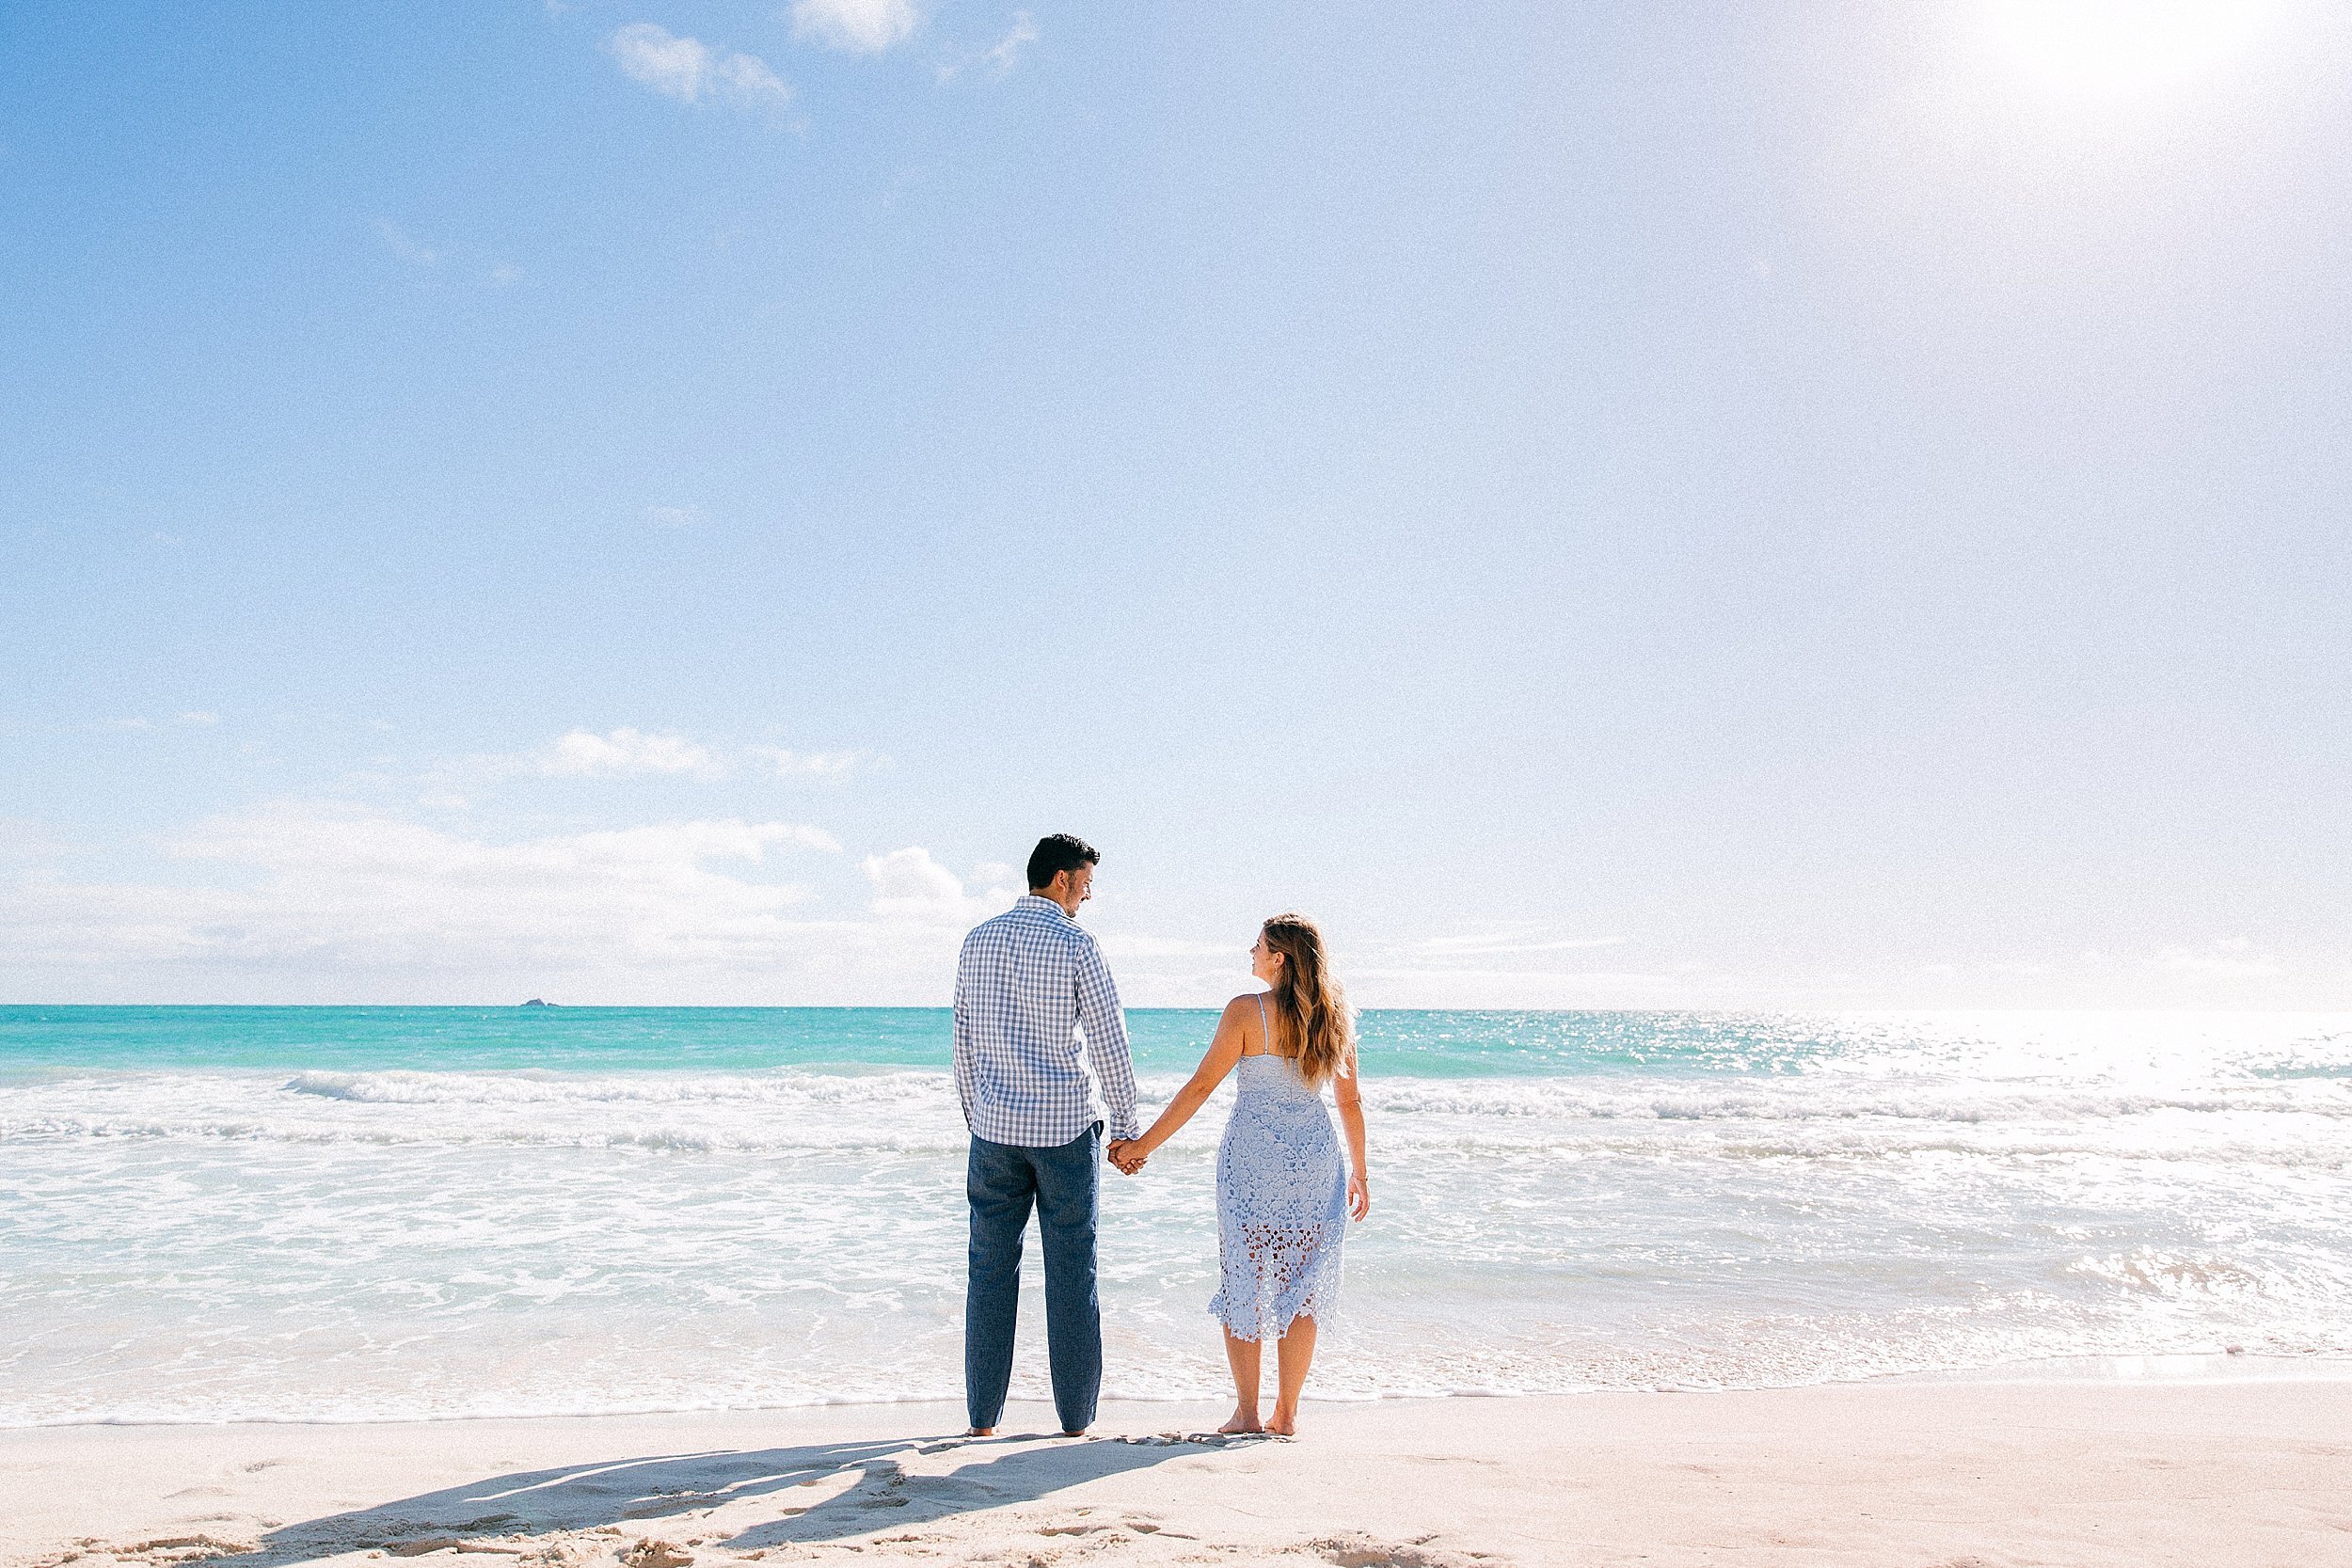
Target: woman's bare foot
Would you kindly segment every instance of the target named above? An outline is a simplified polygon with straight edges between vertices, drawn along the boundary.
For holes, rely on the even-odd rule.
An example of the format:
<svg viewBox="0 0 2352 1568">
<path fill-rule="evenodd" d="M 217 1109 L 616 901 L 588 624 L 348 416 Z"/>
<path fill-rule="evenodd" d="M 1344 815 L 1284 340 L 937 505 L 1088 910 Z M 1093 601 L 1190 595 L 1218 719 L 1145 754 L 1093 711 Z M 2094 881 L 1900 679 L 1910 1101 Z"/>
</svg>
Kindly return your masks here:
<svg viewBox="0 0 2352 1568">
<path fill-rule="evenodd" d="M 1274 1434 L 1285 1436 L 1295 1436 L 1296 1429 L 1296 1414 L 1295 1409 L 1286 1412 L 1278 1406 L 1271 1419 L 1267 1422 L 1263 1430 Z"/>
<path fill-rule="evenodd" d="M 1238 1434 L 1258 1433 L 1265 1430 L 1261 1423 L 1254 1408 L 1246 1410 L 1238 1405 L 1234 1415 L 1216 1430 L 1221 1434 Z"/>
</svg>

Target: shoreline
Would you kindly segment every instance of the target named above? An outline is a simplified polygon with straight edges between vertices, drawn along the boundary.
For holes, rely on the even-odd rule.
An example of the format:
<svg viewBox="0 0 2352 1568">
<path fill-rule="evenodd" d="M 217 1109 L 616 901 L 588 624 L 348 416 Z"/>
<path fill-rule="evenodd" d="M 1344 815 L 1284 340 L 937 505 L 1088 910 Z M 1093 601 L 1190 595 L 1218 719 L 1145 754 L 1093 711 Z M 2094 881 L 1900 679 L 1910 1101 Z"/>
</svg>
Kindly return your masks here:
<svg viewBox="0 0 2352 1568">
<path fill-rule="evenodd" d="M 2221 1386 L 2302 1383 L 2352 1383 L 2352 1356 L 2317 1354 L 2152 1353 L 2127 1355 L 2058 1357 L 1952 1370 L 1886 1373 L 1870 1377 L 1788 1385 L 1696 1385 L 1634 1388 L 1597 1387 L 1565 1390 L 1466 1389 L 1439 1394 L 1383 1394 L 1359 1397 L 1306 1394 L 1306 1405 L 1322 1410 L 1373 1409 L 1413 1404 L 1487 1403 L 1726 1394 L 1802 1393 L 1812 1390 L 1916 1386 L 2083 1387 Z M 912 1395 L 866 1399 L 841 1398 L 771 1404 L 716 1405 L 527 1413 L 501 1412 L 416 1416 L 255 1416 L 73 1419 L 0 1425 L 0 1439 L 11 1433 L 126 1430 L 216 1430 L 238 1428 L 437 1428 L 495 1422 L 531 1423 L 782 1417 L 805 1412 L 909 1409 L 955 1404 L 953 1397 Z M 1200 1406 L 1209 1403 L 1194 1396 L 1104 1395 L 1104 1404 L 1142 1411 Z"/>
<path fill-rule="evenodd" d="M 1789 1389 L 1311 1403 L 1299 1440 L 1168 1440 L 1162 1433 L 1206 1432 L 1225 1412 L 1218 1406 L 1110 1402 L 1089 1441 L 1053 1439 L 1049 1408 L 1017 1401 L 1000 1439 L 963 1441 L 960 1408 L 936 1402 L 801 1407 L 784 1411 L 385 1423 L 20 1428 L 0 1432 L 0 1568 L 107 1568 L 107 1564 L 360 1562 L 465 1550 L 565 1568 L 663 1568 L 655 1541 L 705 1568 L 782 1560 L 1209 1563 L 1379 1568 L 1505 1568 L 1506 1564 L 1921 1565 L 2062 1563 L 2071 1568 L 2315 1568 L 2352 1563 L 2352 1381 L 2275 1377 L 2213 1382 L 1867 1383 Z"/>
</svg>

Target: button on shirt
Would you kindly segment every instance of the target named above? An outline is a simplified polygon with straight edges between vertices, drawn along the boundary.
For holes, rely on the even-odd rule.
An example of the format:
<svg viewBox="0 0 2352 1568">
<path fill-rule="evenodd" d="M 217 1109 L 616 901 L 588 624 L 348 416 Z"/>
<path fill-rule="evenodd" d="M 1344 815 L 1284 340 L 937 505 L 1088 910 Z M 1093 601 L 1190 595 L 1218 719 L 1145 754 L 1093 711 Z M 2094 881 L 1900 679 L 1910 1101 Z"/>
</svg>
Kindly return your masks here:
<svg viewBox="0 0 2352 1568">
<path fill-rule="evenodd" d="M 965 938 L 958 968 L 954 1009 L 954 1069 L 968 1128 L 982 1140 L 1023 1147 L 1048 1148 L 1069 1143 L 1100 1118 L 1113 1140 L 1137 1136 L 1136 1093 L 1130 1052 L 1116 988 L 1095 940 L 1051 899 L 1027 895 L 1005 913 L 980 924 Z"/>
</svg>

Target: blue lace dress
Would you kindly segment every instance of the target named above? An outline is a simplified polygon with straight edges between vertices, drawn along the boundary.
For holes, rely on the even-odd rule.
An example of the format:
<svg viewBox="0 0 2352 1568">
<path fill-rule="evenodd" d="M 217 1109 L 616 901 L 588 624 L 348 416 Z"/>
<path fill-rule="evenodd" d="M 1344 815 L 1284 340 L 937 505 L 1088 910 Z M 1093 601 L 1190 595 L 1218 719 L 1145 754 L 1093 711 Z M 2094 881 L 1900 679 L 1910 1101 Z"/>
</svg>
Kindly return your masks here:
<svg viewBox="0 0 2352 1568">
<path fill-rule="evenodd" d="M 1346 1166 L 1330 1113 L 1319 1092 L 1309 1086 L 1295 1062 L 1284 1055 L 1246 1053 L 1236 1065 L 1237 1099 L 1221 1142 L 1216 1168 L 1222 1283 L 1209 1308 L 1236 1338 L 1257 1340 L 1279 1338 L 1296 1316 L 1305 1315 L 1326 1329 L 1336 1312 L 1342 1275 L 1342 1245 L 1346 1227 Z M 1262 1035 L 1265 1035 L 1263 998 L 1260 999 Z"/>
</svg>

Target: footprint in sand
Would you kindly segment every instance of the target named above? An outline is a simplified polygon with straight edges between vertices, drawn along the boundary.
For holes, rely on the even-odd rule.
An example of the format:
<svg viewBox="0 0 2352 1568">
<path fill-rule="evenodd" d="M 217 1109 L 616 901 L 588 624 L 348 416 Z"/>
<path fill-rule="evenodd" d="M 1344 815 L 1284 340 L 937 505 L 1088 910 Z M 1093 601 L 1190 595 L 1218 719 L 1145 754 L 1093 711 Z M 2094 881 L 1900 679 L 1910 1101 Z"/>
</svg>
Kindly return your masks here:
<svg viewBox="0 0 2352 1568">
<path fill-rule="evenodd" d="M 1316 1540 L 1308 1548 L 1337 1568 L 1503 1568 L 1504 1560 L 1492 1554 L 1446 1550 L 1430 1544 L 1434 1536 L 1407 1542 L 1384 1542 L 1359 1533 Z"/>
<path fill-rule="evenodd" d="M 155 1564 L 195 1563 L 208 1559 L 243 1555 L 259 1549 L 252 1544 L 199 1533 L 151 1539 L 130 1544 L 107 1544 L 96 1538 L 84 1538 L 75 1544 L 81 1548 L 55 1560 L 61 1564 L 89 1556 L 108 1556 L 118 1559 L 141 1559 Z"/>
<path fill-rule="evenodd" d="M 1123 1531 L 1141 1536 L 1159 1536 L 1171 1540 L 1198 1540 L 1197 1536 L 1167 1529 L 1156 1518 L 1131 1515 L 1113 1519 L 1097 1520 L 1085 1518 L 1036 1527 L 1034 1533 L 1049 1537 L 1080 1537 Z"/>
</svg>

